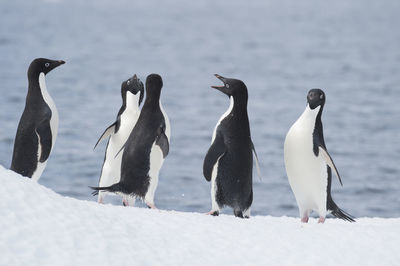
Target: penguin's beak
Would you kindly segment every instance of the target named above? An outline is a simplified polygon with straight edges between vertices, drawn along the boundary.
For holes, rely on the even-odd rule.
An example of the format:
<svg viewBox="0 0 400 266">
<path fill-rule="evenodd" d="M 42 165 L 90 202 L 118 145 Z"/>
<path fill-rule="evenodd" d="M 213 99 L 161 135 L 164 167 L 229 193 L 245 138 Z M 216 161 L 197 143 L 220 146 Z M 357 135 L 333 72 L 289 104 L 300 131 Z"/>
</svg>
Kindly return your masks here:
<svg viewBox="0 0 400 266">
<path fill-rule="evenodd" d="M 65 61 L 61 60 L 58 60 L 54 61 L 54 67 L 57 67 L 63 64 L 65 64 Z"/>
<path fill-rule="evenodd" d="M 61 60 L 57 60 L 53 61 L 52 66 L 54 66 L 50 69 L 53 69 L 63 64 L 65 64 L 65 61 Z"/>
<path fill-rule="evenodd" d="M 229 84 L 227 87 L 227 79 L 217 74 L 215 74 L 216 77 L 224 83 L 224 85 L 222 86 L 211 86 L 211 87 L 220 91 L 229 96 L 230 96 Z"/>
</svg>

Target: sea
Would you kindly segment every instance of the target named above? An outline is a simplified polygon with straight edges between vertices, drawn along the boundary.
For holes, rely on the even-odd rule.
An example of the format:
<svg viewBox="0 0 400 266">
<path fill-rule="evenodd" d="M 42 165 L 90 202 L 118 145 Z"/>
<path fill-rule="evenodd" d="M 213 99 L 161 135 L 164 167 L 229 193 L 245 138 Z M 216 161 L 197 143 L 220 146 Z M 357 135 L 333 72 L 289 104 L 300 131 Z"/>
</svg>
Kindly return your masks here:
<svg viewBox="0 0 400 266">
<path fill-rule="evenodd" d="M 327 98 L 322 117 L 326 145 L 343 180 L 343 188 L 333 176 L 332 195 L 338 206 L 356 217 L 400 217 L 400 0 L 352 0 L 322 1 L 316 0 L 294 1 L 285 0 L 223 1 L 210 0 L 198 1 L 168 0 L 164 1 L 92 0 L 42 0 L 30 1 L 15 0 L 0 2 L 0 165 L 10 167 L 16 129 L 25 104 L 28 84 L 26 72 L 31 61 L 39 56 L 67 62 L 47 75 L 47 88 L 59 111 L 59 131 L 56 143 L 39 183 L 62 195 L 81 200 L 96 201 L 89 186 L 97 186 L 104 157 L 106 141 L 93 150 L 94 145 L 106 127 L 114 122 L 122 101 L 120 90 L 121 82 L 136 74 L 143 82 L 150 73 L 161 74 L 164 84 L 160 100 L 171 121 L 170 152 L 163 165 L 155 198 L 158 209 L 205 213 L 211 209 L 210 184 L 203 176 L 202 167 L 215 125 L 229 105 L 229 98 L 209 86 L 222 84 L 213 74 L 242 80 L 249 90 L 248 109 L 252 138 L 262 166 L 260 178 L 254 170 L 253 180 L 254 196 L 251 215 L 298 216 L 298 208 L 286 175 L 283 156 L 283 145 L 287 131 L 305 109 L 307 92 L 312 88 L 323 88 Z M 117 196 L 109 196 L 105 202 L 120 206 L 121 202 Z M 223 213 L 232 214 L 231 208 L 225 208 Z"/>
</svg>

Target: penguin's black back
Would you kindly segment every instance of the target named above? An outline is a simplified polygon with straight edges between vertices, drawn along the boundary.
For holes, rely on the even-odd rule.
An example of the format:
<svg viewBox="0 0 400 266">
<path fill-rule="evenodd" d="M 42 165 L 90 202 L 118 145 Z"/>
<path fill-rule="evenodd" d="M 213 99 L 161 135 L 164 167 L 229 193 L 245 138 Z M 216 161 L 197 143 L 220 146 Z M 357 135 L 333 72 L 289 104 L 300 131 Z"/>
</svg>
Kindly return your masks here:
<svg viewBox="0 0 400 266">
<path fill-rule="evenodd" d="M 224 119 L 221 122 L 217 129 L 217 133 L 223 137 L 226 150 L 223 156 L 219 159 L 217 176 L 216 180 L 217 184 L 217 201 L 220 206 L 227 205 L 242 211 L 248 209 L 252 202 L 252 169 L 253 165 L 252 150 L 252 143 L 250 135 L 250 131 L 247 110 L 244 108 L 238 109 L 234 106 L 230 114 Z"/>
<path fill-rule="evenodd" d="M 44 100 L 41 93 L 38 79 L 30 78 L 29 81 L 29 87 L 24 111 L 20 119 L 15 139 L 11 166 L 10 169 L 24 176 L 31 177 L 36 169 L 37 168 L 38 154 L 38 139 L 35 131 L 38 124 L 46 120 L 50 120 L 52 113 L 50 108 Z M 42 147 L 42 149 L 51 148 L 52 147 Z"/>
<path fill-rule="evenodd" d="M 165 127 L 165 122 L 164 117 L 160 108 L 158 99 L 146 99 L 137 122 L 128 139 L 123 152 L 121 168 L 121 179 L 120 183 L 123 188 L 121 192 L 128 194 L 133 194 L 140 197 L 144 197 L 148 189 L 150 179 L 149 175 L 150 165 L 150 153 L 153 145 L 159 132 L 160 127 Z"/>
</svg>

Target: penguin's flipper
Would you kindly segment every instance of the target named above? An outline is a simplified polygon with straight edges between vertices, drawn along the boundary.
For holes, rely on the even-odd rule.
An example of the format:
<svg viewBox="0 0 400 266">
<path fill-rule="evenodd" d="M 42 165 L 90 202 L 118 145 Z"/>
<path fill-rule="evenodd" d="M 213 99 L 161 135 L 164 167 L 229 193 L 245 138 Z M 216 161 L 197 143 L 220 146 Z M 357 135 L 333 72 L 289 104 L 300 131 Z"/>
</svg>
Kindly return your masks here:
<svg viewBox="0 0 400 266">
<path fill-rule="evenodd" d="M 104 187 L 95 187 L 89 186 L 89 188 L 93 189 L 92 195 L 95 196 L 101 191 L 117 193 L 115 192 L 124 192 L 124 188 L 122 184 L 120 182 L 115 184 L 114 184 L 110 186 Z"/>
<path fill-rule="evenodd" d="M 50 120 L 48 119 L 44 119 L 38 126 L 35 130 L 38 137 L 38 145 L 40 145 L 40 148 L 41 152 L 39 160 L 41 163 L 45 162 L 48 158 L 49 157 L 52 145 L 52 135 L 50 125 Z"/>
<path fill-rule="evenodd" d="M 224 141 L 223 136 L 217 132 L 216 136 L 205 157 L 203 167 L 203 174 L 206 180 L 209 181 L 211 180 L 212 173 L 214 166 L 217 162 L 219 158 L 223 156 L 226 151 L 226 149 Z"/>
<path fill-rule="evenodd" d="M 322 147 L 322 146 L 319 146 L 319 150 L 328 166 L 333 169 L 342 187 L 343 185 L 341 178 L 335 165 L 331 157 L 327 151 L 327 150 Z"/>
<path fill-rule="evenodd" d="M 327 209 L 330 211 L 332 215 L 338 218 L 351 222 L 355 222 L 355 217 L 349 214 L 343 210 L 339 208 L 336 204 L 332 199 L 331 196 L 328 196 L 327 203 Z"/>
<path fill-rule="evenodd" d="M 114 132 L 115 132 L 115 130 L 117 122 L 115 122 L 107 128 L 106 129 L 100 137 L 96 143 L 94 147 L 94 149 L 96 148 L 99 142 L 105 139 L 109 136 Z"/>
<path fill-rule="evenodd" d="M 165 134 L 165 128 L 163 127 L 159 127 L 158 132 L 156 133 L 158 133 L 155 144 L 159 146 L 161 149 L 163 154 L 163 158 L 164 158 L 168 155 L 169 151 L 169 144 L 167 136 Z"/>
<path fill-rule="evenodd" d="M 257 174 L 260 180 L 261 180 L 261 172 L 259 162 L 258 156 L 256 152 L 255 147 L 253 142 L 251 142 L 252 146 L 252 148 L 256 161 Z"/>
</svg>

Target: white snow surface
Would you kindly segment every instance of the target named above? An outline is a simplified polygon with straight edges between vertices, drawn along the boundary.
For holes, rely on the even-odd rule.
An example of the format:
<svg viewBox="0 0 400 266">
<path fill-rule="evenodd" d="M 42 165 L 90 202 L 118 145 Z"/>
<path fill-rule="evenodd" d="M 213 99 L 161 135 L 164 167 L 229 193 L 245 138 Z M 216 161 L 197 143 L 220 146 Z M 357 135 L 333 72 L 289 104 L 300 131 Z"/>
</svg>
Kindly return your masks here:
<svg viewBox="0 0 400 266">
<path fill-rule="evenodd" d="M 242 219 L 227 215 L 215 217 L 199 213 L 189 213 L 97 204 L 96 202 L 84 201 L 62 196 L 30 179 L 21 176 L 0 166 L 0 265 L 281 265 L 400 265 L 400 218 L 359 218 L 355 224 L 335 219 L 327 219 L 325 224 L 317 224 L 317 219 L 310 219 L 309 224 L 300 224 L 300 218 L 261 216 L 256 216 L 249 219 Z"/>
</svg>

